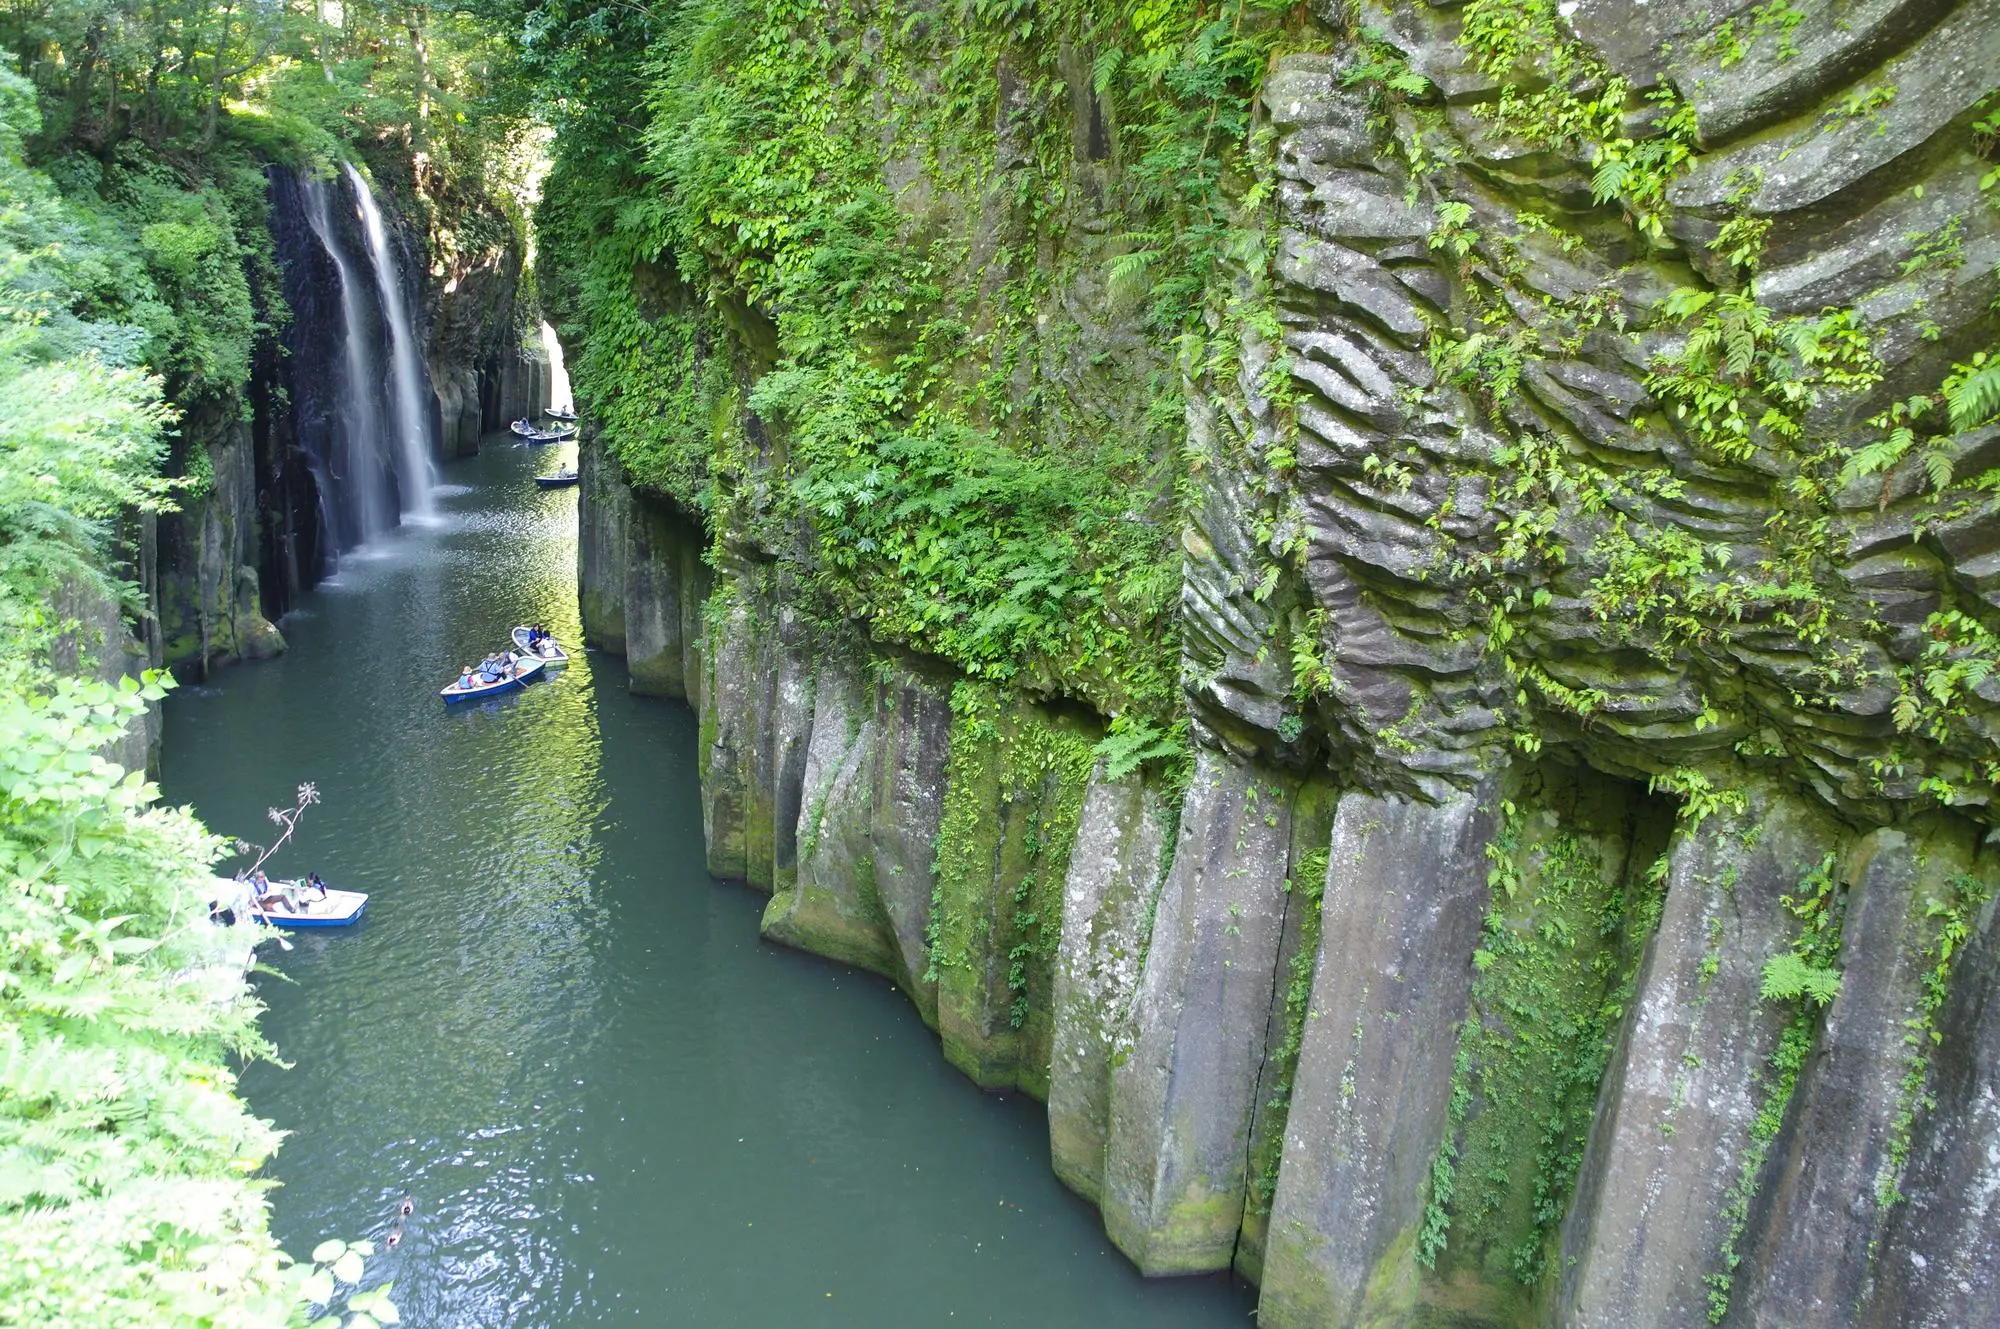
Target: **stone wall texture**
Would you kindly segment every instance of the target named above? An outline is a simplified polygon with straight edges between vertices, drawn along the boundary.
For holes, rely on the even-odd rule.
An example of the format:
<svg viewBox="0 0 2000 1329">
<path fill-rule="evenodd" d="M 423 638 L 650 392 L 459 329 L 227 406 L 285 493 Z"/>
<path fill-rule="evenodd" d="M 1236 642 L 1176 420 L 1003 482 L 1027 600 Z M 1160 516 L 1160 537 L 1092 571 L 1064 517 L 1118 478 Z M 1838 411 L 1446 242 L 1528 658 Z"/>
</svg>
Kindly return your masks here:
<svg viewBox="0 0 2000 1329">
<path fill-rule="evenodd" d="M 1864 437 L 1869 419 L 1994 341 L 2000 213 L 1981 189 L 1994 146 L 1973 129 L 2000 78 L 2000 2 L 1808 1 L 1786 9 L 1596 0 L 1561 7 L 1569 32 L 1630 86 L 1630 131 L 1644 140 L 1648 90 L 1673 87 L 1697 119 L 1699 156 L 1670 182 L 1652 235 L 1593 196 L 1593 163 L 1507 138 L 1481 112 L 1501 91 L 1461 41 L 1466 7 L 1364 0 L 1353 23 L 1326 14 L 1329 52 L 1277 60 L 1259 98 L 1277 162 L 1276 332 L 1246 333 L 1241 378 L 1191 386 L 1187 444 L 1203 463 L 1181 543 L 1184 680 L 1194 755 L 1181 779 L 1088 763 L 1037 786 L 994 775 L 1009 743 L 1092 743 L 1106 721 L 1064 715 L 1050 688 L 978 702 L 942 663 L 813 627 L 780 558 L 629 483 L 606 440 L 585 440 L 580 589 L 589 644 L 626 657 L 634 687 L 696 706 L 710 870 L 770 893 L 765 935 L 888 976 L 978 1082 L 1046 1097 L 1056 1174 L 1101 1209 L 1108 1235 L 1148 1275 L 1235 1269 L 1259 1283 L 1266 1329 L 1410 1325 L 1976 1325 L 2000 1321 L 2000 957 L 1988 780 L 1968 778 L 1945 807 L 1899 764 L 1896 675 L 1926 651 L 1934 612 L 2000 613 L 2000 524 L 1986 501 L 1940 512 L 1914 466 L 1854 480 L 1831 503 L 1822 566 L 1844 634 L 1831 644 L 1751 603 L 1731 631 L 1646 650 L 1602 600 L 1604 513 L 1563 510 L 1573 561 L 1527 569 L 1538 608 L 1498 650 L 1493 607 L 1450 589 L 1449 561 L 1506 557 L 1496 525 L 1521 436 L 1629 481 L 1624 516 L 1715 550 L 1716 568 L 1751 569 L 1773 558 L 1768 467 L 1698 448 L 1647 379 L 1687 333 L 1661 312 L 1669 291 L 1736 281 L 1708 246 L 1726 217 L 1749 218 L 1765 238 L 1755 293 L 1779 317 L 1845 308 L 1880 360 L 1881 381 L 1814 427 Z M 1592 297 L 1603 321 L 1530 357 L 1502 401 L 1451 380 L 1426 348 L 1477 321 L 1468 286 L 1506 267 L 1528 310 Z M 1273 489 L 1271 367 L 1289 376 L 1298 526 L 1260 551 L 1250 512 Z M 1982 680 L 1925 761 L 1956 779 L 1994 758 L 2000 691 Z M 1318 624 L 1329 683 L 1302 708 L 1271 642 L 1281 604 Z M 1029 899 L 1048 900 L 1021 974 L 976 945 Z M 1060 874 L 1009 847 L 1031 811 L 1063 825 Z M 1354 73 L 1364 54 L 1420 73 L 1425 93 L 1385 101 Z M 1305 549 L 1277 596 L 1255 594 L 1259 561 L 1296 533 Z M 2000 462 L 1991 428 L 1951 441 L 1961 476 Z M 1564 247 L 1517 220 L 1532 208 L 1596 239 Z M 1439 202 L 1467 205 L 1465 247 L 1437 243 Z M 995 866 L 965 887 L 961 817 Z M 1433 137 L 1435 165 L 1413 174 L 1403 150 L 1414 127 Z M 1799 967 L 1838 978 L 1814 993 L 1780 981 Z M 1534 700 L 1589 694 L 1586 711 Z"/>
</svg>

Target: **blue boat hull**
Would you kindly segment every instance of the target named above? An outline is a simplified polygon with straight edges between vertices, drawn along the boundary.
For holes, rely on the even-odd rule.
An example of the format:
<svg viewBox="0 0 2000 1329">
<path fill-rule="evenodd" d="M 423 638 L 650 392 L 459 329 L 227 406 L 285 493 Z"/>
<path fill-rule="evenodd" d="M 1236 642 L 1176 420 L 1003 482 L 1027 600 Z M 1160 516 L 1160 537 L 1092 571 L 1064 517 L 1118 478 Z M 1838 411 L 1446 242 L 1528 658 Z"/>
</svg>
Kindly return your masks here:
<svg viewBox="0 0 2000 1329">
<path fill-rule="evenodd" d="M 520 689 L 527 683 L 542 675 L 546 663 L 534 657 L 525 661 L 514 677 L 498 680 L 490 684 L 481 683 L 468 690 L 459 690 L 455 683 L 441 689 L 439 695 L 447 705 L 487 699 Z"/>
<path fill-rule="evenodd" d="M 535 482 L 541 489 L 552 490 L 573 487 L 579 483 L 580 477 L 575 475 L 550 477 L 546 476 L 535 476 Z"/>
</svg>

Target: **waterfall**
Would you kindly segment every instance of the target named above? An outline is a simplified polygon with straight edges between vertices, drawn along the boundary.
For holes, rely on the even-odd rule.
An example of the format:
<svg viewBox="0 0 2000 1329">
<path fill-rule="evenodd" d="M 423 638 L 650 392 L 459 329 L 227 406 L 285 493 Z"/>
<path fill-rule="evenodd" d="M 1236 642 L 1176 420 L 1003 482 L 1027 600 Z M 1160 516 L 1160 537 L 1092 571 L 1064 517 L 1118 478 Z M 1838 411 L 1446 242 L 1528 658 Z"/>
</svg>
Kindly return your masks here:
<svg viewBox="0 0 2000 1329">
<path fill-rule="evenodd" d="M 429 412 L 424 404 L 429 382 L 414 345 L 414 331 L 398 268 L 378 206 L 366 181 L 351 163 L 343 166 L 355 194 L 371 260 L 374 278 L 388 332 L 390 355 L 389 391 L 390 419 L 396 445 L 401 493 L 406 509 L 418 515 L 432 514 L 433 454 Z"/>
<path fill-rule="evenodd" d="M 327 472 L 322 478 L 321 502 L 342 544 L 364 540 L 395 524 L 390 494 L 379 480 L 379 443 L 385 427 L 376 386 L 382 381 L 374 362 L 376 345 L 362 287 L 336 229 L 324 182 L 307 176 L 298 181 L 306 223 L 337 270 L 341 312 L 342 378 L 334 395 L 337 435 L 330 453 L 317 459 Z"/>
</svg>

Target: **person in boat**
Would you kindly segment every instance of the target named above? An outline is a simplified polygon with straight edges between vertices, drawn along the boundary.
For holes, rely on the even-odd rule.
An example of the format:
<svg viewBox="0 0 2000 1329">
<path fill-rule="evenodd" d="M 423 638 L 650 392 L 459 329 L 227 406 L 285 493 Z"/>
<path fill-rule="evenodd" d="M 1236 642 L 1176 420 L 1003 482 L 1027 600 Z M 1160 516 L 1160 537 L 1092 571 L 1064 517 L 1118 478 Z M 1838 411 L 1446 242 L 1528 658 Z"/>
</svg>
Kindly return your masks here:
<svg viewBox="0 0 2000 1329">
<path fill-rule="evenodd" d="M 323 880 L 317 872 L 313 871 L 309 874 L 306 885 L 316 893 L 316 898 L 320 900 L 327 899 L 327 887 Z"/>
<path fill-rule="evenodd" d="M 461 675 L 456 685 L 459 690 L 469 690 L 473 685 L 473 671 L 471 666 L 462 667 Z"/>
<path fill-rule="evenodd" d="M 287 899 L 281 889 L 274 887 L 262 870 L 258 870 L 251 875 L 250 884 L 255 905 L 261 910 L 268 911 L 288 904 Z"/>
</svg>

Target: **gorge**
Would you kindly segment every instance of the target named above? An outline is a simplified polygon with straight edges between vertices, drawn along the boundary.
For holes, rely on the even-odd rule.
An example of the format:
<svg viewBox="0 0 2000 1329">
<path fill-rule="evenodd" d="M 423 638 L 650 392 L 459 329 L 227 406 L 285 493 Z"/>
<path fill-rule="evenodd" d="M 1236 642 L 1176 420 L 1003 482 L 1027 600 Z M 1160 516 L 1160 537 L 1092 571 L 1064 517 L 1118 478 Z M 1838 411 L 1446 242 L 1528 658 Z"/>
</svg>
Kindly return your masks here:
<svg viewBox="0 0 2000 1329">
<path fill-rule="evenodd" d="M 1992 1157 L 1993 703 L 1987 654 L 1996 394 L 1995 16 L 1980 7 L 1573 5 L 1485 3 L 1111 15 L 1002 6 L 954 26 L 841 6 L 818 39 L 771 5 L 712 6 L 651 32 L 653 139 L 643 157 L 558 141 L 542 236 L 586 418 L 580 588 L 586 641 L 625 657 L 632 686 L 696 705 L 709 870 L 769 892 L 763 935 L 890 977 L 973 1081 L 1046 1099 L 1056 1174 L 1100 1208 L 1109 1237 L 1149 1275 L 1233 1269 L 1258 1284 L 1261 1324 L 1983 1324 L 2000 1315 Z M 593 207 L 592 190 L 661 199 L 657 220 Z"/>
<path fill-rule="evenodd" d="M 213 473 L 131 542 L 153 617 L 110 675 L 148 659 L 193 677 L 282 648 L 277 628 L 361 546 L 380 554 L 455 474 L 521 479 L 480 437 L 551 402 L 540 319 L 560 338 L 580 416 L 575 618 L 619 788 L 572 799 L 533 854 L 573 896 L 594 800 L 648 796 L 653 771 L 698 815 L 706 874 L 763 895 L 756 933 L 893 984 L 971 1085 L 1045 1105 L 1049 1165 L 1139 1275 L 1216 1277 L 1134 1300 L 1177 1316 L 1240 1278 L 1263 1326 L 1964 1326 L 2000 1323 L 2000 898 L 2000 580 L 2000 7 L 1992 0 L 1545 0 L 922 4 L 709 0 L 661 9 L 537 2 L 463 11 L 495 37 L 464 65 L 536 104 L 532 232 L 492 181 L 454 175 L 416 34 L 407 122 L 320 161 L 258 158 L 273 266 L 230 260 L 287 306 L 229 391 L 185 393 L 171 474 Z M 473 770 L 499 761 L 533 697 L 462 738 Z M 455 622 L 434 578 L 408 626 Z M 457 640 L 410 650 L 428 674 L 456 667 Z M 892 1323 L 894 1291 L 838 1315 Z M 570 624 L 542 566 L 534 611 Z M 218 715 L 260 687 L 222 675 Z M 475 1313 L 425 1284 L 440 1324 Z"/>
</svg>

